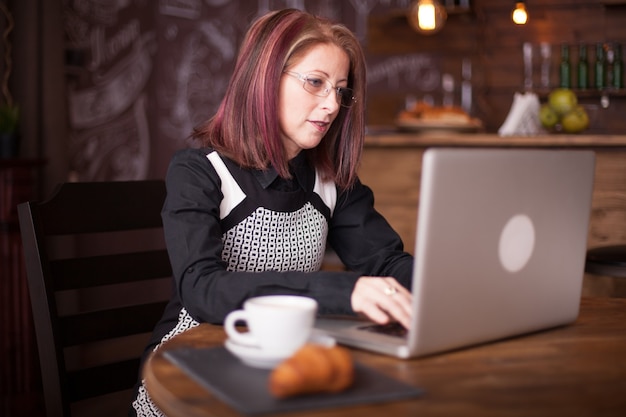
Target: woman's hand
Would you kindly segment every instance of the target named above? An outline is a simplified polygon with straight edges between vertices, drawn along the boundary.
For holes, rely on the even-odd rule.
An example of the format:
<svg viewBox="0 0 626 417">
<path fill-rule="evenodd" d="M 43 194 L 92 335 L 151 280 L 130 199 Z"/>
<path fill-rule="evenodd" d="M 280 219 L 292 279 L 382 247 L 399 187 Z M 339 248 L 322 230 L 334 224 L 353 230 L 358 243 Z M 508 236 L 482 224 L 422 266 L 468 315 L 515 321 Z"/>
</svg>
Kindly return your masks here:
<svg viewBox="0 0 626 417">
<path fill-rule="evenodd" d="M 411 308 L 412 298 L 411 293 L 392 277 L 374 277 L 362 276 L 357 281 L 351 296 L 351 304 L 354 311 L 363 314 L 373 321 L 379 324 L 385 324 L 391 321 L 397 321 L 407 329 L 410 324 Z"/>
</svg>

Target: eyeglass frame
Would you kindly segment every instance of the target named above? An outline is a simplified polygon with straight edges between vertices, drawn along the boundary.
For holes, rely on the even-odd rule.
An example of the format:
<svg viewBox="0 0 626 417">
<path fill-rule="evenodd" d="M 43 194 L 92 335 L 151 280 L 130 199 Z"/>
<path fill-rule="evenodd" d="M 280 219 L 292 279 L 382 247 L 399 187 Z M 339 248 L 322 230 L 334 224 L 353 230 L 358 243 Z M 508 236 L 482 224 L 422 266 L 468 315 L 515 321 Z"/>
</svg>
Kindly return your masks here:
<svg viewBox="0 0 626 417">
<path fill-rule="evenodd" d="M 308 78 L 313 77 L 311 74 L 303 74 L 298 72 L 285 70 L 283 73 L 292 76 L 303 82 L 302 86 L 304 90 L 313 95 L 319 97 L 328 97 L 332 90 L 335 92 L 338 99 L 338 104 L 343 107 L 348 108 L 352 107 L 353 104 L 357 102 L 357 98 L 353 96 L 354 90 L 347 87 L 338 87 L 334 85 L 326 78 L 322 76 L 313 76 L 316 78 L 321 81 L 325 81 L 326 86 L 321 95 L 308 90 L 306 87 L 308 80 L 314 80 L 314 78 Z M 350 105 L 346 105 L 343 103 L 344 97 L 343 91 L 350 91 L 349 97 Z"/>
</svg>

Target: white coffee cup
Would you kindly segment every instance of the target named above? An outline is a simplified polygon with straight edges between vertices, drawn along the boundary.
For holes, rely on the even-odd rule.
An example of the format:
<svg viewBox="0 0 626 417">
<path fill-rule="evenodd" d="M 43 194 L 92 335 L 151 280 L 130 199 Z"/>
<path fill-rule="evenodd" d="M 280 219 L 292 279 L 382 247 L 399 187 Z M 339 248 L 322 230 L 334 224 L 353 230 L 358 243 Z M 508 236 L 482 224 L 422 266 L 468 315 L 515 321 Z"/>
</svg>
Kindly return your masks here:
<svg viewBox="0 0 626 417">
<path fill-rule="evenodd" d="M 291 355 L 307 341 L 311 334 L 318 306 L 315 300 L 308 297 L 288 295 L 271 295 L 251 298 L 245 301 L 242 310 L 236 310 L 228 314 L 224 323 L 224 328 L 230 340 L 237 344 L 257 347 L 263 351 L 275 355 Z M 246 322 L 248 332 L 241 332 L 234 326 L 239 322 Z"/>
</svg>

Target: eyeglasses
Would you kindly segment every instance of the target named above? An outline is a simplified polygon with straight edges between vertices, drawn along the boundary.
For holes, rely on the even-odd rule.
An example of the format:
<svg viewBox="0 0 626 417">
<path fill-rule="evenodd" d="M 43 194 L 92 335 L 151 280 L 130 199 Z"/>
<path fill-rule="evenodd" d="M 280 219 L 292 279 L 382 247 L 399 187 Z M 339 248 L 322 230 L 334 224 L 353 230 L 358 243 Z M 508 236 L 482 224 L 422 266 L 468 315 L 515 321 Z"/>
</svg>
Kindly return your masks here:
<svg viewBox="0 0 626 417">
<path fill-rule="evenodd" d="M 349 88 L 340 87 L 336 87 L 327 79 L 323 77 L 315 75 L 301 74 L 297 72 L 289 71 L 284 71 L 285 74 L 292 76 L 303 82 L 303 89 L 316 96 L 323 97 L 327 97 L 331 91 L 335 91 L 337 95 L 337 99 L 339 104 L 344 107 L 351 107 L 356 101 L 353 90 Z"/>
</svg>

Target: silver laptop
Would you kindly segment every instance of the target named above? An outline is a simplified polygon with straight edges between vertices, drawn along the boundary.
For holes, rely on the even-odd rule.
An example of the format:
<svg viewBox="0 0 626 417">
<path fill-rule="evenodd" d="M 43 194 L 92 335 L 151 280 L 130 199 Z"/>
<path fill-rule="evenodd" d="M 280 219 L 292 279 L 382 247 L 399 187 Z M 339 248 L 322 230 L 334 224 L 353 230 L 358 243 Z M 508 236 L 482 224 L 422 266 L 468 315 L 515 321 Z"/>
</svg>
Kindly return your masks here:
<svg viewBox="0 0 626 417">
<path fill-rule="evenodd" d="M 444 352 L 563 325 L 576 321 L 579 310 L 593 186 L 595 159 L 593 152 L 581 150 L 491 149 L 431 148 L 423 156 L 412 289 L 413 310 L 411 327 L 402 334 L 388 334 L 390 329 L 361 320 L 322 316 L 317 320 L 315 332 L 332 336 L 338 343 L 399 357 L 408 358 Z"/>
</svg>

